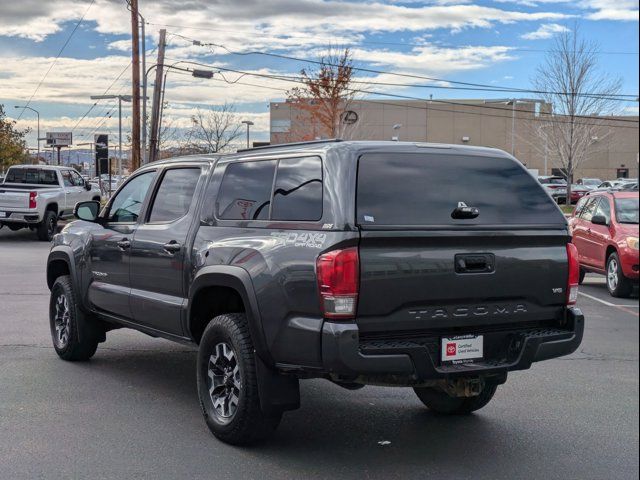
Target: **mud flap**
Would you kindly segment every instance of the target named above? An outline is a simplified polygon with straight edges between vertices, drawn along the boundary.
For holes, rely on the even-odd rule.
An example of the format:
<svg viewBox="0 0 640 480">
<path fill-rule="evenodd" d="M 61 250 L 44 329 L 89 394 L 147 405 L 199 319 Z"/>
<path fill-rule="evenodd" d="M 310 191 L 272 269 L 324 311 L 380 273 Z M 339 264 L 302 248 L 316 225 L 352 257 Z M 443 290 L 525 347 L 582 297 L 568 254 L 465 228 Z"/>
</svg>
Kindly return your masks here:
<svg viewBox="0 0 640 480">
<path fill-rule="evenodd" d="M 266 413 L 277 413 L 285 411 L 298 409 L 300 405 L 299 380 L 297 378 L 280 374 L 276 371 L 265 364 L 257 353 L 255 353 L 256 371 L 261 409 Z"/>
</svg>

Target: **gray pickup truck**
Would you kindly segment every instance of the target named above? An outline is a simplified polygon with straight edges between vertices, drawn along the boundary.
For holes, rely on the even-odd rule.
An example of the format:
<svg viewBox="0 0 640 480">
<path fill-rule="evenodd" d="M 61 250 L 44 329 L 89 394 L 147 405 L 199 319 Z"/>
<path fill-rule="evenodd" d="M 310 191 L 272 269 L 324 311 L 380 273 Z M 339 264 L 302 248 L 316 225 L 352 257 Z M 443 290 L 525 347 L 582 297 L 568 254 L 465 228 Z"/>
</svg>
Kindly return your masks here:
<svg viewBox="0 0 640 480">
<path fill-rule="evenodd" d="M 20 165 L 10 167 L 0 188 L 0 228 L 5 226 L 14 231 L 24 228 L 29 228 L 36 231 L 39 239 L 45 241 L 50 241 L 54 235 L 58 219 L 72 218 L 74 206 L 79 202 L 90 200 L 100 201 L 100 190 L 86 182 L 73 168 L 57 166 L 35 165 Z"/>
<path fill-rule="evenodd" d="M 531 174 L 514 157 L 496 149 L 396 142 L 348 142 L 326 141 L 258 148 L 231 155 L 193 156 L 152 163 L 139 169 L 122 185 L 103 209 L 97 202 L 79 203 L 75 211 L 80 221 L 69 223 L 54 239 L 47 266 L 50 325 L 54 348 L 61 358 L 72 361 L 88 360 L 112 329 L 126 327 L 170 340 L 198 345 L 197 374 L 198 394 L 206 423 L 217 438 L 239 445 L 265 437 L 277 426 L 284 411 L 299 408 L 299 379 L 323 378 L 351 390 L 370 384 L 412 388 L 430 410 L 444 414 L 468 414 L 486 405 L 510 372 L 528 369 L 532 363 L 569 354 L 581 344 L 585 318 L 576 307 L 579 267 L 564 215 Z"/>
</svg>

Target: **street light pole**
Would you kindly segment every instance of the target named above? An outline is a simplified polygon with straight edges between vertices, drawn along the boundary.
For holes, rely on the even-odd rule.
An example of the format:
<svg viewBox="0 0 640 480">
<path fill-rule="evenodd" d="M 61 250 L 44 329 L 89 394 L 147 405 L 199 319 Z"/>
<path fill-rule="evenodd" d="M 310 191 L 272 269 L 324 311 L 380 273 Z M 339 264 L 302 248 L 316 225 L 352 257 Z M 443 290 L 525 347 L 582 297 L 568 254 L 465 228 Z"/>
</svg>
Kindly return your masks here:
<svg viewBox="0 0 640 480">
<path fill-rule="evenodd" d="M 35 110 L 35 109 L 28 106 L 15 106 L 13 107 L 17 109 L 20 108 L 24 109 L 28 109 L 36 113 L 37 117 L 37 150 L 38 160 L 39 162 L 40 154 L 40 116 L 39 111 Z"/>
<path fill-rule="evenodd" d="M 247 148 L 250 148 L 250 126 L 254 125 L 254 122 L 247 120 L 243 121 L 241 123 L 246 125 L 246 140 Z"/>
<path fill-rule="evenodd" d="M 116 99 L 118 100 L 119 122 L 119 144 L 118 167 L 118 174 L 122 177 L 122 101 L 129 102 L 133 99 L 131 95 L 96 95 L 89 97 L 93 100 L 99 100 Z"/>
</svg>

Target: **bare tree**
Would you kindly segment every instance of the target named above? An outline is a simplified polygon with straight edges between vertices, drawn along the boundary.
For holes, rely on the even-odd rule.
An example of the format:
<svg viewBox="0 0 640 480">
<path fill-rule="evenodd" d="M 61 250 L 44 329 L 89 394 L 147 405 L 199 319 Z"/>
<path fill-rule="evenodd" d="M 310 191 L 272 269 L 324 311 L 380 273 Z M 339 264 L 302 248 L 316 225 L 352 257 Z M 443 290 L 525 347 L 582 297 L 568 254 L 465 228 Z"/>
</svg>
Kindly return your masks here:
<svg viewBox="0 0 640 480">
<path fill-rule="evenodd" d="M 351 85 L 353 78 L 353 60 L 351 51 L 347 48 L 343 50 L 331 48 L 320 58 L 318 66 L 301 70 L 303 86 L 293 88 L 287 92 L 287 101 L 293 104 L 301 117 L 294 123 L 304 125 L 301 132 L 291 131 L 296 140 L 308 140 L 316 137 L 333 138 L 342 138 L 349 128 L 349 121 L 344 121 L 343 117 L 356 95 Z"/>
<path fill-rule="evenodd" d="M 196 114 L 192 116 L 192 129 L 188 134 L 191 149 L 205 153 L 213 153 L 227 151 L 233 149 L 233 144 L 243 133 L 242 126 L 236 114 L 235 105 L 225 102 L 224 106 L 214 107 L 207 110 L 197 110 Z"/>
<path fill-rule="evenodd" d="M 571 188 L 575 171 L 587 160 L 589 148 L 595 141 L 604 139 L 611 134 L 611 129 L 601 115 L 614 112 L 615 96 L 620 92 L 621 84 L 620 79 L 613 79 L 599 72 L 597 64 L 598 48 L 596 44 L 583 39 L 576 24 L 573 30 L 557 36 L 552 49 L 548 54 L 545 61 L 537 70 L 533 83 L 546 103 L 553 105 L 553 113 L 549 115 L 541 115 L 535 131 L 550 158 L 567 176 L 567 204 L 570 204 Z"/>
</svg>

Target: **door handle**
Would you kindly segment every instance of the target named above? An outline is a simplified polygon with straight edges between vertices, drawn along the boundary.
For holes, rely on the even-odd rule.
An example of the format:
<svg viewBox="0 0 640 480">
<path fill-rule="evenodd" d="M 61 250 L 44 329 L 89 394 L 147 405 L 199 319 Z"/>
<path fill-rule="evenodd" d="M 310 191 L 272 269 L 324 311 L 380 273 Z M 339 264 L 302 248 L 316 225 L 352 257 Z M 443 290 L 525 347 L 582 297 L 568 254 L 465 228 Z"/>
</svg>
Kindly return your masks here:
<svg viewBox="0 0 640 480">
<path fill-rule="evenodd" d="M 174 254 L 180 251 L 182 247 L 180 243 L 179 243 L 174 240 L 170 242 L 163 245 L 164 250 L 171 254 Z"/>
<path fill-rule="evenodd" d="M 117 242 L 118 247 L 122 250 L 124 250 L 130 248 L 131 244 L 129 240 L 125 238 L 125 239 L 122 240 Z"/>
</svg>

